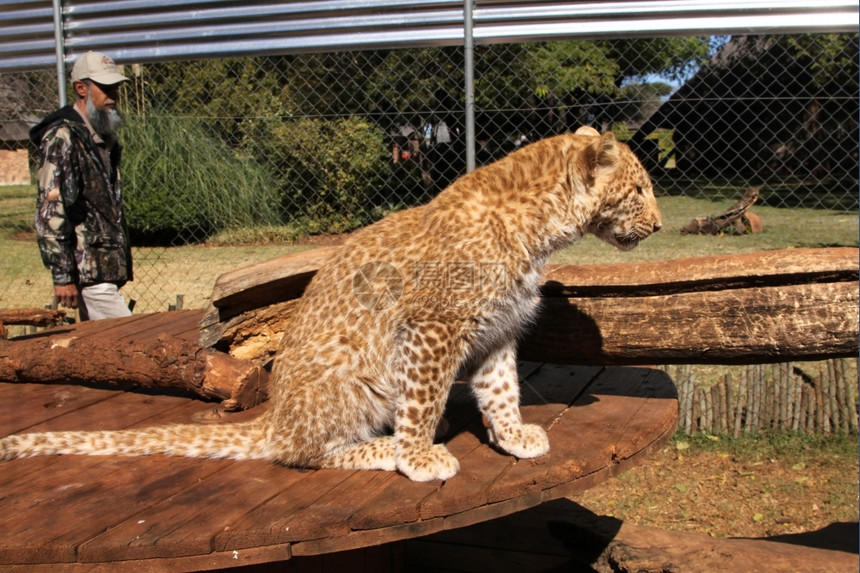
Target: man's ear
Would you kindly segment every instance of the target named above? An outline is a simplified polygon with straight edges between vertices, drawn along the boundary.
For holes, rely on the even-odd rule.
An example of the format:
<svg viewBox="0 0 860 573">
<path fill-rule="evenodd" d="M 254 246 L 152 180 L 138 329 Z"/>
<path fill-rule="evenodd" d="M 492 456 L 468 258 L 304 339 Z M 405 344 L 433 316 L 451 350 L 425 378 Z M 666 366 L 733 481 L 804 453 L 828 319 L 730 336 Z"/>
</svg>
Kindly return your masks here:
<svg viewBox="0 0 860 573">
<path fill-rule="evenodd" d="M 79 98 L 85 98 L 87 94 L 88 88 L 87 84 L 82 81 L 76 81 L 73 85 L 73 89 Z"/>
</svg>

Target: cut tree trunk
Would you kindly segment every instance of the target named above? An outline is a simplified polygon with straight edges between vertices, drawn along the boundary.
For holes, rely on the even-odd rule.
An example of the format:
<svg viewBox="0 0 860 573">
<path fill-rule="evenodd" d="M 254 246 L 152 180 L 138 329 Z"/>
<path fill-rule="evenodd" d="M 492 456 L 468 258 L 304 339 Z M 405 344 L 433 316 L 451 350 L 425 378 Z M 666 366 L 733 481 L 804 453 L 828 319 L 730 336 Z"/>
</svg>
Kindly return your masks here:
<svg viewBox="0 0 860 573">
<path fill-rule="evenodd" d="M 5 341 L 0 340 L 0 382 L 72 383 L 128 389 L 134 388 L 183 390 L 205 398 L 219 400 L 224 408 L 229 410 L 253 407 L 265 398 L 267 373 L 257 365 L 211 349 L 201 349 L 196 343 L 165 334 L 153 339 L 117 341 L 109 337 L 50 337 Z"/>
<path fill-rule="evenodd" d="M 630 264 L 596 265 L 564 265 L 550 268 L 542 288 L 543 310 L 520 343 L 521 359 L 571 364 L 754 363 L 855 356 L 858 349 L 858 251 L 855 247 L 789 250 Z M 265 365 L 275 353 L 282 333 L 293 319 L 294 302 L 331 251 L 327 249 L 285 257 L 222 275 L 217 282 L 211 308 L 201 325 L 201 346 L 215 346 L 235 356 Z"/>
<path fill-rule="evenodd" d="M 550 270 L 543 288 L 543 308 L 535 326 L 524 338 L 519 349 L 522 358 L 533 360 L 537 357 L 550 362 L 588 364 L 692 363 L 743 364 L 856 356 L 858 347 L 858 250 L 853 248 L 788 250 L 621 265 L 560 266 Z"/>
</svg>

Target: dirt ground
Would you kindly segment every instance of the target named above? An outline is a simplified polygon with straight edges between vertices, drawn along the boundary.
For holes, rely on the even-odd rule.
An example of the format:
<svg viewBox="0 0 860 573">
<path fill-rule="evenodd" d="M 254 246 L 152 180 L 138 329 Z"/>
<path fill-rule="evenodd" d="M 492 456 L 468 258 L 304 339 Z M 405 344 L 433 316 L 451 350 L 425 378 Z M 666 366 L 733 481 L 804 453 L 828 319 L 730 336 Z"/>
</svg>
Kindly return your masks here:
<svg viewBox="0 0 860 573">
<path fill-rule="evenodd" d="M 670 530 L 705 533 L 715 537 L 766 537 L 818 530 L 833 523 L 858 521 L 858 436 L 831 438 L 774 437 L 733 440 L 721 439 L 715 436 L 690 439 L 677 434 L 674 439 L 639 466 L 572 499 L 597 514 L 615 517 L 632 524 Z"/>
</svg>

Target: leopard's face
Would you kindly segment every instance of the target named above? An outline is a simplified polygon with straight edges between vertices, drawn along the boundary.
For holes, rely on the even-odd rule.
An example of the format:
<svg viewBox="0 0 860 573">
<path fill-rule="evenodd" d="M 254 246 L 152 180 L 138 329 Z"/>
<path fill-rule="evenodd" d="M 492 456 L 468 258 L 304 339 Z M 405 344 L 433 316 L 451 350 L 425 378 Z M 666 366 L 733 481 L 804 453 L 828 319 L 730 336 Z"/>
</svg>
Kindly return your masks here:
<svg viewBox="0 0 860 573">
<path fill-rule="evenodd" d="M 662 218 L 655 197 L 650 177 L 633 152 L 625 144 L 617 144 L 618 164 L 612 174 L 601 182 L 601 208 L 590 224 L 588 230 L 599 238 L 625 251 L 633 249 L 644 239 L 662 227 Z"/>
</svg>

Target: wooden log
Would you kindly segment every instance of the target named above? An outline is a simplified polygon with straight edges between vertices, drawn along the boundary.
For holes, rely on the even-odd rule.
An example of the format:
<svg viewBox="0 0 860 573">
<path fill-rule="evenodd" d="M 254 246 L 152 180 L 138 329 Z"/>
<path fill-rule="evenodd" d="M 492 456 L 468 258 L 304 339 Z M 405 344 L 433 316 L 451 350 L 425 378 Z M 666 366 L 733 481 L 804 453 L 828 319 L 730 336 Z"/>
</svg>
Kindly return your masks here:
<svg viewBox="0 0 860 573">
<path fill-rule="evenodd" d="M 838 356 L 856 356 L 858 349 L 858 251 L 854 247 L 792 250 L 615 265 L 566 265 L 550 268 L 542 289 L 543 307 L 534 326 L 524 335 L 520 348 L 521 359 L 566 364 L 621 365 L 707 363 L 734 364 L 823 359 Z M 260 313 L 260 309 L 299 297 L 316 270 L 331 253 L 335 247 L 303 252 L 228 273 L 218 279 L 209 312 L 201 323 L 201 347 L 215 347 L 264 365 L 277 347 L 279 337 L 293 317 L 289 305 L 270 313 Z M 254 340 L 255 350 L 241 349 L 247 340 Z"/>
<path fill-rule="evenodd" d="M 838 356 L 851 356 L 857 353 L 858 322 L 857 318 L 858 294 L 855 282 L 787 285 L 767 288 L 748 288 L 639 297 L 575 298 L 547 298 L 535 325 L 526 335 L 520 345 L 520 357 L 527 360 L 572 364 L 714 363 L 720 364 L 767 363 L 791 360 L 815 360 Z"/>
<path fill-rule="evenodd" d="M 278 349 L 281 337 L 288 324 L 293 318 L 293 313 L 299 298 L 273 304 L 264 308 L 247 311 L 222 323 L 218 323 L 207 329 L 205 333 L 201 332 L 201 346 L 215 346 L 229 352 L 235 358 L 253 361 L 259 364 L 268 364 Z"/>
<path fill-rule="evenodd" d="M 730 234 L 737 235 L 762 232 L 763 224 L 760 217 L 747 211 L 756 201 L 759 196 L 759 188 L 749 187 L 743 197 L 731 207 L 721 214 L 704 217 L 696 217 L 687 225 L 680 229 L 682 235 L 691 234 L 715 235 Z"/>
<path fill-rule="evenodd" d="M 201 341 L 207 334 L 207 330 L 218 324 L 246 312 L 273 304 L 300 297 L 308 283 L 319 268 L 338 247 L 324 247 L 290 254 L 223 274 L 216 280 L 211 297 L 209 310 L 201 323 Z"/>
<path fill-rule="evenodd" d="M 58 309 L 43 309 L 29 308 L 27 309 L 0 309 L 0 324 L 31 325 L 33 326 L 44 327 L 60 323 L 65 315 L 67 311 Z"/>
<path fill-rule="evenodd" d="M 164 334 L 150 340 L 117 340 L 107 337 L 50 337 L 8 341 L 0 340 L 0 382 L 72 383 L 128 389 L 137 388 L 183 390 L 208 399 L 220 400 L 225 409 L 249 408 L 261 402 L 265 395 L 267 373 L 259 366 L 210 349 L 201 349 L 195 342 Z"/>
</svg>

